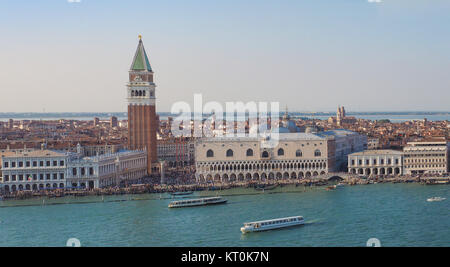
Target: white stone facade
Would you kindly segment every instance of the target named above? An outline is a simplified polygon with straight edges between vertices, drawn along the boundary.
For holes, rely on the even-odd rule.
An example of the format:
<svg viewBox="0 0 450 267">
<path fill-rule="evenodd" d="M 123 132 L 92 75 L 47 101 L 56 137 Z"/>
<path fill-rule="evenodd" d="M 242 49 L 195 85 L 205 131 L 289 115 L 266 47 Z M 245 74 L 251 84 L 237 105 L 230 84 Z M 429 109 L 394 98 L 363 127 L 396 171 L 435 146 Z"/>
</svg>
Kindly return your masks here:
<svg viewBox="0 0 450 267">
<path fill-rule="evenodd" d="M 147 155 L 146 151 L 126 151 L 92 157 L 83 157 L 79 154 L 73 153 L 67 153 L 48 150 L 36 150 L 28 152 L 4 152 L 0 153 L 1 158 L 0 179 L 0 189 L 6 192 L 29 190 L 35 191 L 53 189 L 80 188 L 101 188 L 116 185 L 125 180 L 133 180 L 141 178 L 146 175 L 147 165 Z"/>
<path fill-rule="evenodd" d="M 426 142 L 409 142 L 404 148 L 404 169 L 405 173 L 409 175 L 428 174 L 443 174 L 449 172 L 449 163 L 448 165 L 449 157 L 449 146 L 447 141 L 430 141 Z"/>
<path fill-rule="evenodd" d="M 356 174 L 369 177 L 369 176 L 392 175 L 403 175 L 403 151 L 387 150 L 366 150 L 366 151 L 350 154 L 348 157 L 348 172 L 352 174 Z"/>
<path fill-rule="evenodd" d="M 267 139 L 261 138 L 242 137 L 202 138 L 197 141 L 195 147 L 196 169 L 196 178 L 198 182 L 210 182 L 215 181 L 228 182 L 250 180 L 291 179 L 300 179 L 304 177 L 310 177 L 328 173 L 334 166 L 334 152 L 329 150 L 330 144 L 334 142 L 333 138 L 313 134 L 299 133 L 279 133 L 279 143 L 271 148 L 266 146 Z"/>
<path fill-rule="evenodd" d="M 107 154 L 99 156 L 82 158 L 73 158 L 69 160 L 67 171 L 67 187 L 72 188 L 87 188 L 91 189 L 96 188 L 102 188 L 119 185 L 122 181 L 139 179 L 146 175 L 147 165 L 147 151 L 125 151 L 112 154 Z"/>
<path fill-rule="evenodd" d="M 17 152 L 5 152 L 1 153 L 1 168 L 0 172 L 2 188 L 5 192 L 28 190 L 37 190 L 63 188 L 65 187 L 66 169 L 69 154 L 47 150 L 33 150 L 35 151 Z"/>
</svg>

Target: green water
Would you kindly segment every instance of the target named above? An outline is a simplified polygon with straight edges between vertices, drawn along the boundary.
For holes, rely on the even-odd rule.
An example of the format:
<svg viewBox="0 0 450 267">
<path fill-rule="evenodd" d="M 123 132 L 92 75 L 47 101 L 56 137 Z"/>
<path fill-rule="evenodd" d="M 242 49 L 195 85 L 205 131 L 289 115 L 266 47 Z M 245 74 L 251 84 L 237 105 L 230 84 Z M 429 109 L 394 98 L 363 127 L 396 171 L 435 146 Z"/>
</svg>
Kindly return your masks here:
<svg viewBox="0 0 450 267">
<path fill-rule="evenodd" d="M 167 209 L 170 200 L 169 195 L 154 194 L 150 195 L 104 197 L 95 197 L 48 199 L 36 199 L 24 201 L 0 201 L 0 246 L 64 246 L 69 238 L 78 238 L 83 246 L 364 246 L 369 238 L 378 238 L 383 246 L 450 246 L 450 197 L 448 185 L 432 186 L 425 186 L 417 184 L 376 184 L 378 185 L 349 186 L 333 191 L 326 191 L 322 188 L 307 188 L 290 186 L 263 193 L 250 189 L 237 189 L 209 192 L 195 192 L 196 196 L 214 195 L 218 194 L 227 195 L 228 204 L 213 206 L 177 209 Z M 307 221 L 306 225 L 294 228 L 242 235 L 239 230 L 243 222 L 291 216 L 302 215 Z M 440 202 L 427 202 L 426 198 L 437 196 L 448 198 Z"/>
</svg>

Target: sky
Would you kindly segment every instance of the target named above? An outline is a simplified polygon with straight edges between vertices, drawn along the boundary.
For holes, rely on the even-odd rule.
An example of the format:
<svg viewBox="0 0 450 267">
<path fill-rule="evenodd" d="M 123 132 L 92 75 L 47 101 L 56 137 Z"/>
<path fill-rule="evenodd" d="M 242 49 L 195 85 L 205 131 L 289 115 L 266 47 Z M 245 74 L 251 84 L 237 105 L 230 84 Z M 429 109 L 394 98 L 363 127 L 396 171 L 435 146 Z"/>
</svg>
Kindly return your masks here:
<svg viewBox="0 0 450 267">
<path fill-rule="evenodd" d="M 169 111 L 177 100 L 193 104 L 194 94 L 202 94 L 204 102 L 211 101 L 278 101 L 281 107 L 287 106 L 290 111 L 335 111 L 338 105 L 344 105 L 347 111 L 450 111 L 450 0 L 306 0 L 173 0 L 169 1 L 143 0 L 39 0 L 0 0 L 0 112 L 126 112 L 126 86 L 130 65 L 141 33 L 155 76 L 157 104 L 157 112 Z"/>
</svg>

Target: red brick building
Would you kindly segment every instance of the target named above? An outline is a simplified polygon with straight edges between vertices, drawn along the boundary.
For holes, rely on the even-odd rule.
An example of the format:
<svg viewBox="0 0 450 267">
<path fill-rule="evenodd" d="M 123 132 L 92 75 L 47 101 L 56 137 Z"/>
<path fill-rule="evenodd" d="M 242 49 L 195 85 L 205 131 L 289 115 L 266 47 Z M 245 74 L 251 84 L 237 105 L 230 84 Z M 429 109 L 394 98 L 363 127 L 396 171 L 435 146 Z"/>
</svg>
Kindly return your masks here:
<svg viewBox="0 0 450 267">
<path fill-rule="evenodd" d="M 153 72 L 142 41 L 141 36 L 139 36 L 139 42 L 129 73 L 129 82 L 127 86 L 128 92 L 128 145 L 130 150 L 146 149 L 148 154 L 147 161 L 147 170 L 148 174 L 156 172 L 157 152 L 156 135 L 157 125 L 155 105 L 155 85 L 153 81 Z"/>
</svg>

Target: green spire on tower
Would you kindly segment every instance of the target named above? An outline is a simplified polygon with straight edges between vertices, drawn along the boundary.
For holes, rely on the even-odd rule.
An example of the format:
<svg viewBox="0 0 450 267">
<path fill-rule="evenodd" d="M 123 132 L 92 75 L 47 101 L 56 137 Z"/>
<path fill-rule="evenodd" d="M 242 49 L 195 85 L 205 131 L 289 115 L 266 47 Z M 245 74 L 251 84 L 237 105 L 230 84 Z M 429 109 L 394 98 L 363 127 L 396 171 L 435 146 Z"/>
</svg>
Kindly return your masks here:
<svg viewBox="0 0 450 267">
<path fill-rule="evenodd" d="M 151 66 L 146 53 L 142 40 L 142 36 L 140 35 L 139 35 L 139 42 L 133 61 L 131 68 L 132 71 L 147 71 L 152 72 Z"/>
</svg>

